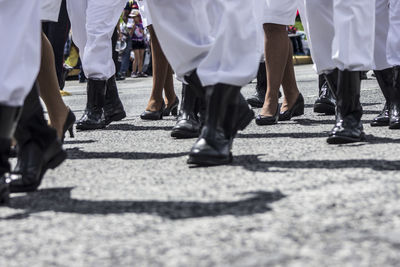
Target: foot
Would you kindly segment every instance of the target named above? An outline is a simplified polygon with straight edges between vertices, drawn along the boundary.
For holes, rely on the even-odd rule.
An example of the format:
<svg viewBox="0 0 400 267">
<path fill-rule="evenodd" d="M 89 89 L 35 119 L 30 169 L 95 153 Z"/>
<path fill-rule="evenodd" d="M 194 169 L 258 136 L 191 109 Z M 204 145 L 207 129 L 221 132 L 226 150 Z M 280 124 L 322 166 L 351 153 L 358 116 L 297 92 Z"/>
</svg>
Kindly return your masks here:
<svg viewBox="0 0 400 267">
<path fill-rule="evenodd" d="M 259 115 L 263 117 L 272 117 L 276 115 L 276 111 L 279 104 L 278 103 L 278 102 L 273 103 L 270 101 L 266 101 L 263 106 Z"/>
<path fill-rule="evenodd" d="M 68 117 L 69 112 L 69 108 L 65 106 L 63 106 L 58 113 L 59 113 L 57 118 L 51 118 L 50 121 L 50 126 L 56 130 L 58 138 L 61 140 L 64 134 L 64 126 Z"/>
<path fill-rule="evenodd" d="M 282 105 L 281 106 L 280 113 L 283 113 L 293 108 L 294 106 L 295 105 L 300 93 L 297 90 L 297 92 L 290 96 L 285 95 L 283 99 Z"/>
<path fill-rule="evenodd" d="M 145 110 L 147 111 L 154 112 L 159 111 L 163 105 L 163 101 L 158 101 L 154 99 L 150 99 L 147 106 Z"/>
</svg>

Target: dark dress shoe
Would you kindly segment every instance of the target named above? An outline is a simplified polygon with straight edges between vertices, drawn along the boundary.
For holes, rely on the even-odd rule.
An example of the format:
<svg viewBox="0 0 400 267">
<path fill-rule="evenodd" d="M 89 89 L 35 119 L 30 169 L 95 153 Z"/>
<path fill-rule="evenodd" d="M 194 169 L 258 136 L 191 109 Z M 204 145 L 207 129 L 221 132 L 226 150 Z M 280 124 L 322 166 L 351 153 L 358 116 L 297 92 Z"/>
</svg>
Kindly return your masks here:
<svg viewBox="0 0 400 267">
<path fill-rule="evenodd" d="M 85 112 L 78 122 L 77 120 L 76 129 L 83 130 L 88 130 L 101 129 L 106 127 L 104 115 L 104 110 L 103 110 L 105 103 L 106 85 L 106 81 L 89 79 L 87 86 L 87 103 Z"/>
<path fill-rule="evenodd" d="M 390 114 L 389 129 L 400 129 L 400 104 L 398 104 L 392 103 L 391 106 L 390 110 Z"/>
<path fill-rule="evenodd" d="M 400 66 L 395 66 L 393 69 L 393 88 L 391 94 L 390 116 L 390 120 L 389 129 L 400 129 Z"/>
<path fill-rule="evenodd" d="M 189 154 L 189 158 L 187 161 L 188 164 L 195 164 L 201 166 L 210 166 L 223 165 L 232 162 L 233 157 L 230 151 L 231 145 L 231 140 L 226 138 L 224 132 L 220 131 L 216 131 L 211 134 L 208 132 L 211 130 L 204 126 L 201 136 L 192 148 Z"/>
<path fill-rule="evenodd" d="M 390 122 L 389 111 L 389 106 L 386 102 L 385 105 L 383 109 L 378 116 L 374 118 L 372 122 L 369 124 L 373 127 L 389 126 Z"/>
<path fill-rule="evenodd" d="M 344 119 L 337 122 L 337 123 L 331 131 L 327 140 L 328 144 L 342 144 L 358 142 L 365 141 L 365 135 L 362 124 L 359 120 L 350 115 Z"/>
<path fill-rule="evenodd" d="M 171 115 L 176 116 L 178 115 L 179 99 L 180 98 L 176 97 L 174 102 L 170 107 L 166 107 L 163 112 L 163 116 L 169 116 Z"/>
<path fill-rule="evenodd" d="M 257 116 L 255 120 L 256 124 L 260 126 L 269 125 L 273 125 L 278 123 L 279 117 L 280 108 L 280 104 L 278 104 L 276 112 L 274 116 L 264 116 L 260 114 L 258 115 Z"/>
<path fill-rule="evenodd" d="M 62 142 L 64 142 L 66 132 L 68 131 L 71 138 L 73 138 L 74 137 L 73 126 L 75 124 L 76 120 L 76 118 L 73 112 L 69 109 L 69 111 L 67 117 L 65 124 L 64 122 L 63 131 Z"/>
<path fill-rule="evenodd" d="M 165 103 L 163 102 L 160 110 L 156 111 L 147 111 L 147 110 L 143 112 L 140 116 L 141 119 L 144 120 L 161 120 L 163 118 L 163 114 L 165 107 Z"/>
<path fill-rule="evenodd" d="M 54 140 L 43 153 L 42 149 L 35 142 L 31 141 L 25 144 L 20 148 L 17 166 L 13 171 L 10 177 L 10 192 L 31 192 L 37 190 L 47 170 L 56 168 L 66 159 L 67 155 L 63 149 L 61 144 L 58 140 Z"/>
<path fill-rule="evenodd" d="M 201 127 L 201 124 L 198 119 L 190 114 L 186 114 L 186 116 L 180 116 L 176 124 L 173 128 L 171 132 L 171 137 L 178 138 L 176 139 L 194 138 L 199 136 Z"/>
<path fill-rule="evenodd" d="M 304 99 L 301 93 L 300 93 L 293 107 L 290 109 L 279 114 L 279 121 L 287 121 L 291 119 L 293 117 L 300 116 L 304 114 L 304 108 L 305 104 L 304 103 Z"/>
</svg>

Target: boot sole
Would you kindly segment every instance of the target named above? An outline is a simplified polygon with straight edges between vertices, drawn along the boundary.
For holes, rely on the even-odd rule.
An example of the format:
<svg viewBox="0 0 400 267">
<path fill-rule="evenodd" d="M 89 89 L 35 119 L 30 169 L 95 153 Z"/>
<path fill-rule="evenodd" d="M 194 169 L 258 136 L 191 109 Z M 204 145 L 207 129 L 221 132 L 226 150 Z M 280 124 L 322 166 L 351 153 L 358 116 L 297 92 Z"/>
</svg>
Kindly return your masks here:
<svg viewBox="0 0 400 267">
<path fill-rule="evenodd" d="M 199 136 L 199 132 L 192 132 L 188 131 L 176 130 L 173 129 L 171 132 L 171 137 L 173 137 L 177 139 L 184 139 L 197 138 Z"/>
<path fill-rule="evenodd" d="M 345 144 L 352 143 L 361 142 L 365 141 L 365 134 L 363 134 L 359 137 L 354 137 L 336 136 L 336 135 L 328 137 L 327 142 L 329 144 Z"/>
<path fill-rule="evenodd" d="M 328 115 L 335 115 L 335 107 L 326 104 L 318 103 L 316 104 L 314 104 L 314 112 L 317 113 Z"/>
<path fill-rule="evenodd" d="M 224 165 L 232 163 L 233 157 L 232 153 L 231 152 L 228 158 L 213 158 L 202 156 L 194 156 L 190 155 L 188 161 L 187 159 L 187 164 L 201 166 L 213 166 Z"/>
</svg>

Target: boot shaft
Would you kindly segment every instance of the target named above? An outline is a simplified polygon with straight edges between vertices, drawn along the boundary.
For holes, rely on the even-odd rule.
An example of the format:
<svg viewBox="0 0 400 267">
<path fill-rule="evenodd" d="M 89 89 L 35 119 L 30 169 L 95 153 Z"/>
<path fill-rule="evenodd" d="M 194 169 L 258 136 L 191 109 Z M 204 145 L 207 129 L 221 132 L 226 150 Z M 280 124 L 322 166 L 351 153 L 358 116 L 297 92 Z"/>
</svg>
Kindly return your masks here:
<svg viewBox="0 0 400 267">
<path fill-rule="evenodd" d="M 100 80 L 88 79 L 87 88 L 87 109 L 101 109 L 104 107 L 105 103 L 105 99 L 107 86 L 107 82 L 104 80 Z"/>
<path fill-rule="evenodd" d="M 380 88 L 384 96 L 387 103 L 391 102 L 390 101 L 393 89 L 394 73 L 394 72 L 393 68 L 387 68 L 389 69 L 379 70 L 374 70 L 375 75 Z"/>
<path fill-rule="evenodd" d="M 350 115 L 354 116 L 355 119 L 360 120 L 362 115 L 362 107 L 360 101 L 360 90 L 361 86 L 360 71 L 351 71 L 345 70 L 338 72 L 338 79 L 336 92 L 337 96 L 337 112 L 343 117 Z"/>
</svg>

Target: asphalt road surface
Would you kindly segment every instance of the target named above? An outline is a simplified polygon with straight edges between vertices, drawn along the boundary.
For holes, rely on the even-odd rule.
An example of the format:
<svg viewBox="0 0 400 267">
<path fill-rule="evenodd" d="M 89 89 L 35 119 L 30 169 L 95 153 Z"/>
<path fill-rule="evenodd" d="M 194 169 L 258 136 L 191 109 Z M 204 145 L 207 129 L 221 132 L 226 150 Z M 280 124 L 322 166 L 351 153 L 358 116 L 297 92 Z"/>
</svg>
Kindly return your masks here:
<svg viewBox="0 0 400 267">
<path fill-rule="evenodd" d="M 234 141 L 234 161 L 232 165 L 206 168 L 189 168 L 186 162 L 187 154 L 195 140 L 172 140 L 170 130 L 174 123 L 174 117 L 168 117 L 161 121 L 143 121 L 138 117 L 146 105 L 151 85 L 151 78 L 128 79 L 118 83 L 128 117 L 104 130 L 77 133 L 74 139 L 66 138 L 65 148 L 68 152 L 68 160 L 58 169 L 48 172 L 39 191 L 34 193 L 13 195 L 9 207 L 0 207 L 0 266 L 243 266 L 400 266 L 400 132 L 382 128 L 371 128 L 368 123 L 382 108 L 383 98 L 374 78 L 362 83 L 362 101 L 365 113 L 363 119 L 367 137 L 367 142 L 348 145 L 327 145 L 326 137 L 334 122 L 334 116 L 321 116 L 313 113 L 312 105 L 317 95 L 317 78 L 310 65 L 296 67 L 298 85 L 306 100 L 306 111 L 304 116 L 273 126 L 258 127 L 254 122 Z M 65 89 L 74 95 L 64 98 L 67 104 L 80 116 L 85 106 L 85 85 L 68 81 Z M 242 90 L 247 97 L 253 93 L 255 84 L 251 83 Z M 179 97 L 181 85 L 176 81 L 175 86 Z"/>
</svg>

